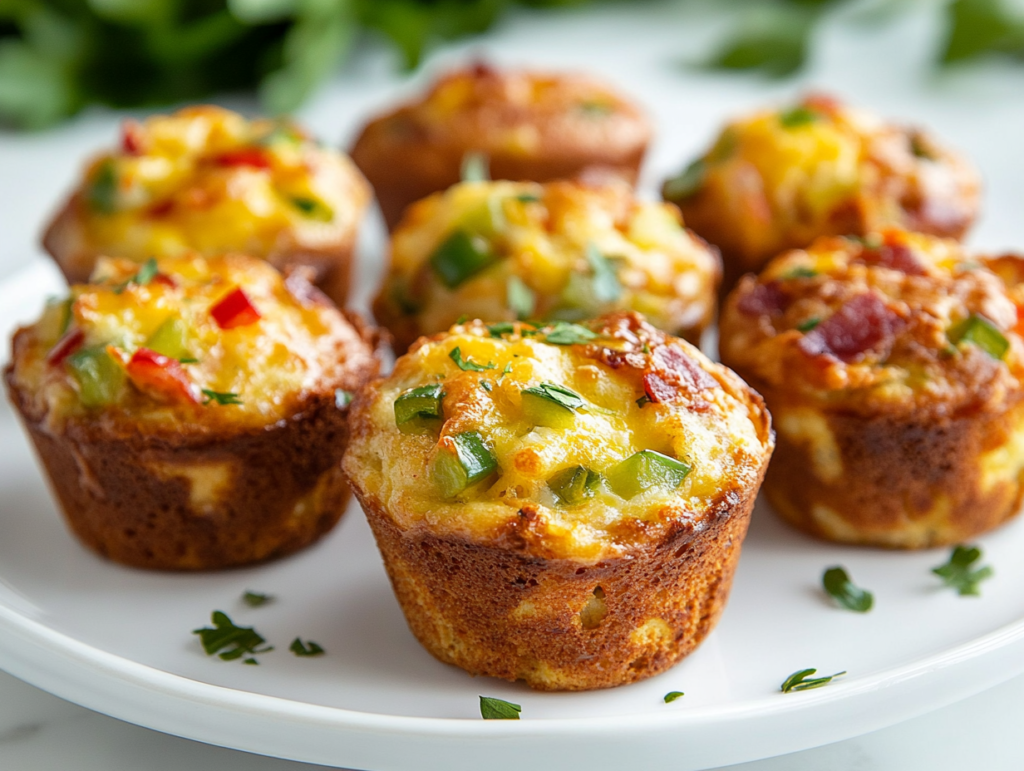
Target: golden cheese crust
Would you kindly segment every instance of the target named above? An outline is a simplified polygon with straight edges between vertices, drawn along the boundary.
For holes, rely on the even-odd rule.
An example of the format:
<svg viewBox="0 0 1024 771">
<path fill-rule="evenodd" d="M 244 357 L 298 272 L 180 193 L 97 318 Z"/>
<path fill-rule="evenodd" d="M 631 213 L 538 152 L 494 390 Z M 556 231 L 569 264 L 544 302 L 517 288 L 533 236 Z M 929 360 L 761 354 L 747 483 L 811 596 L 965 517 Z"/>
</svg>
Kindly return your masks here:
<svg viewBox="0 0 1024 771">
<path fill-rule="evenodd" d="M 939 144 L 925 131 L 885 123 L 874 116 L 846 106 L 830 97 L 809 96 L 796 106 L 782 110 L 763 110 L 728 124 L 711 148 L 680 175 L 664 183 L 663 196 L 679 205 L 690 227 L 721 249 L 724 263 L 723 295 L 748 271 L 758 271 L 768 260 L 786 249 L 807 247 L 817 236 L 871 233 L 890 226 L 946 237 L 961 238 L 977 216 L 980 180 L 976 171 L 963 157 Z"/>
<path fill-rule="evenodd" d="M 236 250 L 264 259 L 282 270 L 301 265 L 313 269 L 316 283 L 340 306 L 346 301 L 351 270 L 350 263 L 360 222 L 370 200 L 370 188 L 348 157 L 315 143 L 298 127 L 285 121 L 249 120 L 222 108 L 202 106 L 124 124 L 121 148 L 95 156 L 87 165 L 81 183 L 49 225 L 42 241 L 71 284 L 88 280 L 100 255 L 143 261 L 150 257 L 176 256 L 195 251 L 211 256 Z"/>
<path fill-rule="evenodd" d="M 532 688 L 581 691 L 632 682 L 665 670 L 695 648 L 714 625 L 723 608 L 753 503 L 774 443 L 768 416 L 759 397 L 731 372 L 682 341 L 661 333 L 633 314 L 612 314 L 588 325 L 467 324 L 426 340 L 398 360 L 393 374 L 366 387 L 357 398 L 351 420 L 352 437 L 342 467 L 372 526 L 397 596 L 413 632 L 431 653 L 472 673 L 526 681 Z M 480 472 L 452 488 L 445 473 L 473 436 L 475 444 L 464 470 L 483 463 Z M 410 427 L 409 400 L 416 397 L 416 409 L 438 412 L 439 418 Z"/>
<path fill-rule="evenodd" d="M 764 395 L 778 433 L 778 447 L 764 489 L 777 512 L 801 529 L 830 540 L 898 548 L 920 548 L 960 542 L 992 528 L 1016 514 L 1021 502 L 1024 464 L 1024 343 L 1017 329 L 1018 309 L 998 277 L 967 257 L 956 242 L 900 231 L 888 231 L 863 238 L 821 238 L 806 250 L 791 251 L 772 261 L 759 277 L 745 276 L 726 302 L 721 319 L 721 359 Z"/>
<path fill-rule="evenodd" d="M 397 350 L 404 350 L 420 336 L 445 331 L 462 316 L 498 321 L 518 318 L 580 320 L 619 308 L 639 311 L 658 328 L 696 343 L 714 316 L 720 267 L 717 253 L 684 227 L 674 206 L 638 201 L 625 183 L 591 186 L 579 182 L 558 181 L 545 184 L 502 182 L 464 182 L 412 205 L 392 236 L 390 269 L 374 306 L 376 318 L 394 334 Z"/>
<path fill-rule="evenodd" d="M 389 228 L 395 227 L 407 205 L 458 182 L 463 161 L 468 153 L 479 152 L 487 156 L 492 179 L 545 181 L 591 173 L 617 176 L 633 184 L 651 135 L 651 125 L 641 109 L 599 81 L 581 75 L 499 70 L 480 64 L 443 75 L 427 93 L 371 121 L 364 127 L 350 154 L 372 184 Z"/>
<path fill-rule="evenodd" d="M 298 273 L 285 280 L 265 262 L 239 255 L 167 258 L 142 267 L 129 261 L 100 261 L 103 283 L 73 286 L 69 300 L 51 303 L 40 321 L 15 333 L 6 379 L 9 396 L 34 444 L 70 527 L 88 547 L 115 561 L 138 567 L 179 570 L 213 569 L 251 563 L 285 554 L 309 544 L 332 527 L 343 512 L 349 493 L 338 466 L 347 441 L 347 396 L 377 373 L 376 336 L 355 316 L 343 316 Z M 241 289 L 251 308 L 229 316 L 233 300 Z"/>
</svg>

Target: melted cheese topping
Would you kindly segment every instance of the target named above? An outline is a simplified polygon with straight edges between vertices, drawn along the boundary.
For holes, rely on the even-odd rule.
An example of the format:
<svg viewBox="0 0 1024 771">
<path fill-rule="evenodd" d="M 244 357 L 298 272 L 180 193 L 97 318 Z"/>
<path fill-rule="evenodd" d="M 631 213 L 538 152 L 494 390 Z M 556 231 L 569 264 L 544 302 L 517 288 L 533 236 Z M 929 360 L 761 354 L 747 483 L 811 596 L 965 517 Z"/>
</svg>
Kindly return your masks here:
<svg viewBox="0 0 1024 771">
<path fill-rule="evenodd" d="M 122 150 L 99 155 L 89 163 L 80 195 L 79 218 L 88 251 L 139 260 L 198 251 L 209 256 L 235 249 L 264 259 L 299 246 L 315 249 L 332 243 L 355 226 L 369 200 L 368 187 L 347 157 L 319 145 L 290 123 L 263 120 L 249 121 L 230 111 L 208 106 L 184 109 L 170 116 L 155 116 L 140 124 L 127 122 Z"/>
<path fill-rule="evenodd" d="M 207 258 L 191 256 L 158 260 L 159 275 L 143 285 L 135 282 L 140 266 L 126 260 L 100 260 L 92 284 L 72 286 L 69 301 L 51 303 L 41 320 L 27 330 L 27 342 L 16 348 L 15 377 L 35 394 L 37 413 L 48 413 L 52 422 L 84 411 L 174 428 L 186 425 L 199 432 L 222 426 L 254 426 L 273 422 L 288 416 L 298 401 L 340 379 L 348 353 L 369 353 L 358 334 L 331 304 L 295 298 L 278 272 L 262 261 L 240 255 Z M 186 363 L 179 364 L 194 399 L 162 397 L 130 385 L 131 356 L 169 321 L 180 322 Z M 85 336 L 75 350 L 107 348 L 115 365 L 130 373 L 117 403 L 88 410 L 79 399 L 80 386 L 68 368 L 69 358 L 56 365 L 46 360 L 60 340 L 79 331 Z M 211 312 L 221 300 L 240 287 L 260 316 L 250 323 L 223 330 Z M 203 391 L 237 395 L 238 404 L 219 405 Z"/>
<path fill-rule="evenodd" d="M 620 546 L 673 522 L 689 521 L 699 528 L 709 508 L 730 491 L 749 489 L 756 481 L 771 442 L 764 416 L 741 381 L 682 341 L 668 340 L 711 376 L 714 387 L 701 393 L 700 403 L 636 403 L 644 395 L 643 368 L 607 365 L 600 357 L 605 344 L 621 350 L 620 340 L 600 339 L 591 346 L 549 344 L 542 335 L 491 337 L 483 325 L 455 326 L 450 333 L 423 344 L 398 360 L 393 374 L 376 386 L 370 402 L 360 407 L 368 412 L 369 432 L 356 431 L 345 461 L 346 469 L 404 528 L 419 524 L 437 532 L 462 533 L 477 539 L 497 538 L 526 514 L 535 551 L 592 560 L 616 552 Z M 676 490 L 651 487 L 626 500 L 604 488 L 575 505 L 560 504 L 547 483 L 556 472 L 579 465 L 601 474 L 641 450 L 652 450 L 686 462 L 692 469 Z M 478 432 L 497 460 L 497 474 L 453 499 L 445 498 L 429 471 L 446 438 L 469 431 Z M 582 396 L 586 404 L 563 429 L 537 426 L 524 415 L 522 390 L 543 383 L 558 384 Z M 444 423 L 438 432 L 404 433 L 396 427 L 395 400 L 411 388 L 437 383 L 443 386 Z M 482 371 L 463 371 L 450 357 L 457 346 L 463 359 L 488 368 Z M 648 354 L 636 353 L 640 361 L 649 361 Z"/>
<path fill-rule="evenodd" d="M 883 411 L 913 405 L 945 414 L 981 404 L 999 405 L 1018 397 L 1024 372 L 1024 342 L 1017 330 L 1018 310 L 999 277 L 967 257 L 958 242 L 891 229 L 862 239 L 820 238 L 806 250 L 793 250 L 774 259 L 756 279 L 744 279 L 723 310 L 720 347 L 723 359 L 754 382 L 806 395 L 824 404 Z M 861 353 L 841 358 L 807 344 L 846 303 L 869 296 L 878 300 L 895 327 Z M 956 339 L 957 326 L 973 316 L 981 318 L 1008 347 L 1000 359 L 974 341 Z M 858 320 L 853 326 L 872 325 L 870 320 Z"/>
<path fill-rule="evenodd" d="M 514 278 L 527 287 L 531 296 L 528 318 L 579 320 L 616 308 L 640 311 L 653 325 L 670 333 L 696 337 L 711 320 L 715 307 L 715 290 L 719 273 L 717 255 L 685 229 L 674 206 L 636 201 L 626 186 L 590 187 L 575 183 L 466 182 L 414 204 L 393 236 L 391 267 L 376 306 L 379 318 L 390 326 L 411 321 L 421 335 L 444 331 L 463 315 L 492 321 L 516 319 L 520 312 L 508 283 Z M 491 265 L 452 288 L 445 285 L 430 267 L 431 255 L 456 231 L 471 233 L 485 241 L 496 259 Z M 610 291 L 602 274 L 608 271 L 613 275 Z"/>
<path fill-rule="evenodd" d="M 783 110 L 764 110 L 729 124 L 702 160 L 704 172 L 696 196 L 677 199 L 694 228 L 715 243 L 725 244 L 752 269 L 783 249 L 806 245 L 820 235 L 870 232 L 890 225 L 945 235 L 958 235 L 975 216 L 978 176 L 965 162 L 920 131 L 886 124 L 871 114 L 847 107 L 828 97 L 809 97 L 797 106 Z M 669 183 L 665 194 L 675 200 Z"/>
</svg>

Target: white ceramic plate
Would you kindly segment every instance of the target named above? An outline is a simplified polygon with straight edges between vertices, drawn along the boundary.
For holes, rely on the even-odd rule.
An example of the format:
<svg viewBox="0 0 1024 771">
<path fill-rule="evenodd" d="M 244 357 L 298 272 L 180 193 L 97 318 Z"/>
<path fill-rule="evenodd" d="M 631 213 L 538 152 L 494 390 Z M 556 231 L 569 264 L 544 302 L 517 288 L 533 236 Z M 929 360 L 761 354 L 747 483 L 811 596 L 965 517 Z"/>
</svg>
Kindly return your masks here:
<svg viewBox="0 0 1024 771">
<path fill-rule="evenodd" d="M 131 722 L 211 743 L 294 759 L 376 771 L 551 768 L 576 764 L 597 771 L 630 767 L 698 769 L 793 751 L 866 732 L 967 696 L 1024 669 L 1023 522 L 979 540 L 997 576 L 984 584 L 982 598 L 960 598 L 928 572 L 946 553 L 882 553 L 814 543 L 779 524 L 768 510 L 757 510 L 727 610 L 719 627 L 696 653 L 667 674 L 627 687 L 584 694 L 543 694 L 494 680 L 472 677 L 432 659 L 411 636 L 392 595 L 367 526 L 356 504 L 324 542 L 292 558 L 256 568 L 203 575 L 152 574 L 119 567 L 89 554 L 66 532 L 14 417 L 5 405 L 0 415 L 0 667 L 60 696 Z M 214 608 L 255 627 L 278 647 L 255 667 L 206 658 L 191 630 L 206 624 Z M 0 332 L 36 314 L 45 296 L 62 291 L 60 279 L 49 263 L 39 262 L 0 287 Z M 832 607 L 818 588 L 824 567 L 844 564 L 858 583 L 876 592 L 876 609 L 864 616 Z M 778 686 L 789 673 L 805 667 L 850 673 L 827 688 L 783 695 Z M 478 695 L 497 696 L 523 705 L 522 721 L 480 721 Z M 286 650 L 295 635 L 318 641 L 329 653 L 320 659 L 300 659 Z M 279 600 L 258 610 L 244 606 L 239 597 L 248 589 L 272 593 Z M 687 694 L 670 705 L 662 695 L 677 689 Z"/>
</svg>

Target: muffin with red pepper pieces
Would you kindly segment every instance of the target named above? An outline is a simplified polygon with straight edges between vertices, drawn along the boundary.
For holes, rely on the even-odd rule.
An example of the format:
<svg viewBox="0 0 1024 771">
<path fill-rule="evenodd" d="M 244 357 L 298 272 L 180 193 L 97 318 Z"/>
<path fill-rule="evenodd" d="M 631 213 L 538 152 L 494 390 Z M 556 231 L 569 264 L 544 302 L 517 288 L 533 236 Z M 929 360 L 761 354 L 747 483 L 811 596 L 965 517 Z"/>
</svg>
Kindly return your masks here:
<svg viewBox="0 0 1024 771">
<path fill-rule="evenodd" d="M 619 177 L 633 184 L 652 132 L 647 118 L 639 108 L 604 83 L 582 75 L 495 69 L 481 63 L 444 74 L 426 94 L 374 119 L 364 127 L 350 154 L 373 186 L 389 228 L 395 227 L 407 205 L 458 182 L 465 159 L 477 153 L 485 157 L 493 179 L 546 181 L 588 174 Z"/>
<path fill-rule="evenodd" d="M 759 277 L 745 276 L 728 299 L 721 318 L 721 358 L 766 397 L 778 435 L 778 447 L 765 481 L 765 493 L 777 512 L 800 529 L 828 540 L 896 548 L 921 548 L 962 542 L 1015 516 L 1021 504 L 1024 466 L 1024 350 L 1018 328 L 1018 309 L 999 277 L 968 258 L 956 241 L 892 230 L 860 238 L 824 237 L 805 250 L 792 251 L 773 260 Z"/>
<path fill-rule="evenodd" d="M 521 322 L 456 325 L 446 334 L 424 339 L 397 362 L 393 374 L 362 389 L 353 408 L 350 443 L 342 466 L 373 530 L 398 599 L 414 634 L 435 657 L 471 672 L 514 680 L 545 690 L 584 690 L 626 684 L 661 672 L 692 651 L 715 625 L 724 607 L 754 500 L 774 444 L 768 415 L 759 396 L 729 370 L 630 313 L 618 313 L 581 325 L 562 321 L 539 327 Z"/>
<path fill-rule="evenodd" d="M 300 127 L 286 121 L 250 120 L 222 108 L 199 106 L 139 122 L 125 121 L 120 148 L 97 155 L 86 167 L 83 180 L 45 231 L 43 245 L 58 263 L 69 282 L 87 281 L 99 256 L 130 258 L 140 263 L 151 257 L 176 256 L 194 252 L 212 256 L 226 252 L 240 252 L 265 259 L 280 269 L 303 266 L 313 269 L 316 284 L 341 306 L 345 301 L 350 277 L 350 265 L 359 225 L 370 198 L 369 186 L 347 156 L 316 144 Z"/>
<path fill-rule="evenodd" d="M 628 185 L 620 182 L 593 186 L 569 180 L 546 183 L 464 182 L 412 205 L 391 239 L 391 267 L 374 307 L 378 320 L 392 331 L 399 350 L 405 350 L 417 337 L 445 331 L 462 316 L 492 320 L 543 319 L 578 321 L 617 309 L 639 310 L 655 327 L 697 343 L 703 330 L 714 318 L 720 268 L 717 253 L 684 227 L 675 206 L 637 201 Z"/>
<path fill-rule="evenodd" d="M 354 318 L 348 319 L 297 272 L 286 280 L 264 261 L 239 255 L 206 258 L 191 255 L 145 262 L 100 259 L 92 284 L 72 286 L 68 299 L 50 302 L 38 323 L 17 330 L 6 378 L 9 394 L 34 444 L 70 527 L 87 546 L 113 561 L 137 567 L 182 570 L 211 569 L 246 564 L 290 553 L 316 540 L 338 521 L 349 495 L 339 464 L 347 439 L 347 411 L 350 395 L 378 372 L 373 335 Z"/>
<path fill-rule="evenodd" d="M 979 183 L 978 173 L 964 158 L 941 145 L 923 130 L 894 125 L 828 97 L 812 95 L 790 108 L 763 110 L 729 123 L 708 151 L 663 185 L 664 198 L 679 205 L 690 227 L 722 250 L 724 269 L 723 294 L 733 287 L 743 273 L 759 271 L 767 261 L 786 249 L 806 247 L 820 235 L 862 235 L 892 226 L 944 237 L 961 238 L 977 216 Z"/>
</svg>

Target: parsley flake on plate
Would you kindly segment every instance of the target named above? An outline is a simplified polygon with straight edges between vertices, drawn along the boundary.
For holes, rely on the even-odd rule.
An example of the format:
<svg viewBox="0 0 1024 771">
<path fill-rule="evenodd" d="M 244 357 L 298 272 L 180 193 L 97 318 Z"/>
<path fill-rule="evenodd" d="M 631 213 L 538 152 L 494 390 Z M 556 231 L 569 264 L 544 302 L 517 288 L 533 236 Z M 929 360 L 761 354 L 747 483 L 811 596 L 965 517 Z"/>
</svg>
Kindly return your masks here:
<svg viewBox="0 0 1024 771">
<path fill-rule="evenodd" d="M 809 677 L 818 671 L 814 668 L 808 668 L 793 673 L 782 683 L 780 690 L 785 693 L 808 690 L 818 688 L 828 684 L 834 679 L 846 674 L 846 672 L 842 671 L 832 675 L 815 678 Z"/>
<path fill-rule="evenodd" d="M 251 627 L 236 626 L 227 615 L 221 611 L 214 611 L 211 616 L 213 627 L 205 627 L 193 630 L 193 634 L 198 635 L 206 654 L 210 656 L 216 655 L 223 660 L 228 661 L 263 653 L 273 650 L 273 646 L 261 647 L 267 641 Z"/>
<path fill-rule="evenodd" d="M 491 697 L 480 696 L 480 708 L 482 719 L 508 719 L 519 720 L 522 709 L 520 705 L 511 703 L 503 700 Z"/>
<path fill-rule="evenodd" d="M 318 644 L 310 639 L 304 644 L 300 638 L 296 637 L 289 647 L 289 650 L 299 657 L 314 657 L 323 655 L 326 651 Z"/>
<path fill-rule="evenodd" d="M 273 595 L 251 591 L 247 591 L 242 595 L 242 599 L 245 604 L 251 607 L 260 607 L 273 601 L 276 599 Z"/>
<path fill-rule="evenodd" d="M 824 590 L 842 607 L 849 610 L 862 613 L 869 611 L 873 605 L 873 594 L 869 591 L 860 588 L 853 584 L 845 570 L 839 566 L 829 568 L 825 571 L 822 578 Z"/>
<path fill-rule="evenodd" d="M 959 596 L 980 596 L 979 586 L 980 582 L 989 578 L 995 573 L 990 566 L 985 566 L 975 569 L 971 568 L 981 557 L 981 550 L 975 546 L 958 545 L 953 549 L 948 562 L 931 570 L 942 579 L 945 585 L 957 589 Z"/>
</svg>

